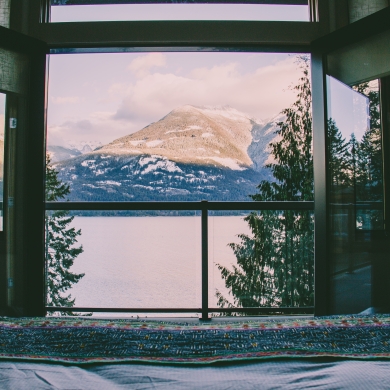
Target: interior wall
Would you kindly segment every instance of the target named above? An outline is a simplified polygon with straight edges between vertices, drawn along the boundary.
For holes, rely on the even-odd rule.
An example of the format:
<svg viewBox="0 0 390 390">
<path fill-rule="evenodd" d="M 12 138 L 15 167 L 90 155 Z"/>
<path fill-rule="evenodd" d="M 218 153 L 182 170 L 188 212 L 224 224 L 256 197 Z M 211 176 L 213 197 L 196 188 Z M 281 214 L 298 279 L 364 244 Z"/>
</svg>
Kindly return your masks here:
<svg viewBox="0 0 390 390">
<path fill-rule="evenodd" d="M 389 0 L 348 0 L 349 16 L 349 22 L 352 23 L 369 15 L 389 6 Z"/>
<path fill-rule="evenodd" d="M 377 77 L 384 77 L 390 74 L 390 53 L 389 49 L 390 35 L 390 30 L 374 36 L 367 39 L 362 42 L 356 43 L 335 51 L 328 55 L 328 74 L 349 85 L 353 85 Z"/>
<path fill-rule="evenodd" d="M 0 0 L 0 26 L 6 27 L 9 28 L 10 18 L 10 1 L 12 0 Z"/>
</svg>

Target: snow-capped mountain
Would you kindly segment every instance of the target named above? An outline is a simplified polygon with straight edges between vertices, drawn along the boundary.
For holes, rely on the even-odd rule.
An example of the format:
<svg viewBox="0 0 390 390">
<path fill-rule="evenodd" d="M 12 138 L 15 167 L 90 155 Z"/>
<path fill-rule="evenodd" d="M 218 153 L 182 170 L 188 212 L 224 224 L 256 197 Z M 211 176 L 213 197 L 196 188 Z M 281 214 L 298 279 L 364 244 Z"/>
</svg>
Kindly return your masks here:
<svg viewBox="0 0 390 390">
<path fill-rule="evenodd" d="M 102 146 L 102 142 L 94 140 L 89 140 L 87 141 L 82 141 L 76 144 L 74 143 L 68 143 L 67 147 L 74 150 L 77 150 L 83 154 L 87 153 L 96 149 Z"/>
<path fill-rule="evenodd" d="M 92 152 L 93 150 L 102 146 L 101 142 L 91 141 L 83 141 L 78 144 L 68 144 L 67 146 L 49 145 L 47 149 L 51 160 L 53 163 L 73 158 L 80 155 Z"/>
<path fill-rule="evenodd" d="M 56 163 L 61 179 L 69 183 L 71 187 L 70 200 L 120 201 L 127 200 L 141 201 L 146 200 L 180 200 L 185 201 L 206 199 L 211 200 L 249 200 L 248 195 L 256 193 L 256 187 L 262 179 L 269 179 L 269 172 L 264 168 L 264 164 L 269 161 L 268 143 L 275 138 L 276 120 L 266 124 L 252 118 L 230 107 L 201 107 L 186 105 L 172 111 L 162 119 L 137 132 L 115 140 L 94 150 L 67 160 Z"/>
<path fill-rule="evenodd" d="M 172 111 L 158 122 L 154 123 L 135 133 L 118 139 L 99 149 L 100 153 L 104 152 L 114 155 L 135 155 L 139 154 L 154 155 L 161 155 L 172 161 L 189 164 L 214 165 L 229 168 L 235 170 L 244 170 L 252 165 L 252 161 L 247 152 L 248 148 L 252 141 L 251 131 L 254 125 L 262 126 L 263 124 L 228 106 L 220 107 L 199 107 L 186 105 Z"/>
<path fill-rule="evenodd" d="M 73 158 L 82 154 L 79 150 L 75 149 L 68 148 L 61 146 L 53 146 L 49 145 L 47 149 L 47 152 L 49 156 L 52 163 L 53 163 Z"/>
<path fill-rule="evenodd" d="M 262 125 L 254 124 L 251 132 L 252 134 L 252 141 L 248 149 L 248 154 L 251 159 L 253 164 L 252 168 L 257 171 L 264 170 L 264 166 L 270 163 L 274 162 L 273 156 L 270 152 L 269 144 L 277 139 L 278 136 L 274 133 L 278 130 L 278 123 L 285 120 L 285 114 L 279 114 L 269 121 Z"/>
</svg>

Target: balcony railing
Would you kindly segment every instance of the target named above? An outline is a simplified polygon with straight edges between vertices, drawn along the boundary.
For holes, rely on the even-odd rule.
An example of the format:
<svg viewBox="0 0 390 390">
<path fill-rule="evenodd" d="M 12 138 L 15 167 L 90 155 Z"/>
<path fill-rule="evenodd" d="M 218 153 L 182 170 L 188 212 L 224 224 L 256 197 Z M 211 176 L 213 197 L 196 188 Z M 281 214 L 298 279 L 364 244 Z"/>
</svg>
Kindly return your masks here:
<svg viewBox="0 0 390 390">
<path fill-rule="evenodd" d="M 252 210 L 257 211 L 272 210 L 276 211 L 281 210 L 293 210 L 297 211 L 310 210 L 314 210 L 314 202 L 275 201 L 265 202 L 253 202 L 239 201 L 235 202 L 203 201 L 197 202 L 45 202 L 46 211 L 53 210 L 86 211 L 86 210 L 105 211 L 129 211 L 152 210 L 192 210 L 201 212 L 201 265 L 201 278 L 202 282 L 201 295 L 201 307 L 191 308 L 122 308 L 86 307 L 53 307 L 47 306 L 46 310 L 50 312 L 89 312 L 134 313 L 201 313 L 201 320 L 208 320 L 210 313 L 226 313 L 267 314 L 313 314 L 315 306 L 295 307 L 239 307 L 233 308 L 209 307 L 208 265 L 209 261 L 208 256 L 208 221 L 209 211 L 245 211 Z"/>
</svg>

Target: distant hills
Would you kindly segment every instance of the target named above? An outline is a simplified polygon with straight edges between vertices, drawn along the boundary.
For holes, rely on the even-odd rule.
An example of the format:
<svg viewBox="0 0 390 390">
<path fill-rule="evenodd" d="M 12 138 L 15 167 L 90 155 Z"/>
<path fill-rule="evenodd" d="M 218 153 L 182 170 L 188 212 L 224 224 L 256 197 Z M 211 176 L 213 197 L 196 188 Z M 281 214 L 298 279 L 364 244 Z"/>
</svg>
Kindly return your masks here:
<svg viewBox="0 0 390 390">
<path fill-rule="evenodd" d="M 266 123 L 252 118 L 228 106 L 216 107 L 185 105 L 172 111 L 160 120 L 145 127 L 137 132 L 115 140 L 108 144 L 89 150 L 86 146 L 81 150 L 74 148 L 69 149 L 58 146 L 51 146 L 48 150 L 61 179 L 69 183 L 71 188 L 70 200 L 77 201 L 173 201 L 218 200 L 228 201 L 249 200 L 248 195 L 256 193 L 256 186 L 264 179 L 270 179 L 268 170 L 264 168 L 265 163 L 272 161 L 267 145 L 275 138 L 276 123 L 284 118 L 279 116 Z"/>
</svg>

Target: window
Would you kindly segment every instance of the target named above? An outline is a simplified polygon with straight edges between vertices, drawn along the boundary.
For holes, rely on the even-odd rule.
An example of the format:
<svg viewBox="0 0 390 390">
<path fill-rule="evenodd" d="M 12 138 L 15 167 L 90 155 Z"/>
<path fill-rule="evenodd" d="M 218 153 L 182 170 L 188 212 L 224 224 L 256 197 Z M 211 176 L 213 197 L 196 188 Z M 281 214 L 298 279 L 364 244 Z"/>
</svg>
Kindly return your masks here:
<svg viewBox="0 0 390 390">
<path fill-rule="evenodd" d="M 226 294 L 222 289 L 227 286 L 220 274 L 231 275 L 216 257 L 227 252 L 236 259 L 243 247 L 243 240 L 253 243 L 247 233 L 271 219 L 277 228 L 282 224 L 301 228 L 300 221 L 307 228 L 315 224 L 315 314 L 331 314 L 338 310 L 355 312 L 370 304 L 373 311 L 384 310 L 388 277 L 387 258 L 388 184 L 389 149 L 387 113 L 389 109 L 388 26 L 389 11 L 387 7 L 341 29 L 337 28 L 348 23 L 347 1 L 340 2 L 312 1 L 268 1 L 267 5 L 309 5 L 312 24 L 298 21 L 185 21 L 104 21 L 69 23 L 47 23 L 50 9 L 86 5 L 83 1 L 52 4 L 48 1 L 30 0 L 28 13 L 24 3 L 15 13 L 11 8 L 11 29 L 0 29 L 3 44 L 0 54 L 2 60 L 1 91 L 7 92 L 7 115 L 17 119 L 18 128 L 11 147 L 14 164 L 4 171 L 4 180 L 11 184 L 5 186 L 4 235 L 3 263 L 0 272 L 8 287 L 0 296 L 2 304 L 25 315 L 44 315 L 46 311 L 43 297 L 46 291 L 44 275 L 45 248 L 43 244 L 44 210 L 49 215 L 57 211 L 65 211 L 64 218 L 75 217 L 67 226 L 76 226 L 77 218 L 87 218 L 86 214 L 95 214 L 97 228 L 104 232 L 98 219 L 110 214 L 125 214 L 129 221 L 138 218 L 169 218 L 181 215 L 182 221 L 190 217 L 196 222 L 183 232 L 194 231 L 193 244 L 197 264 L 191 278 L 197 285 L 189 289 L 204 318 L 210 314 L 234 312 L 249 313 L 259 312 L 259 308 L 228 307 L 228 303 L 213 311 L 216 287 L 220 290 L 222 299 Z M 143 54 L 192 51 L 201 54 L 246 53 L 311 52 L 313 111 L 313 153 L 315 206 L 312 202 L 312 193 L 295 192 L 284 198 L 272 192 L 273 187 L 261 187 L 265 192 L 254 201 L 218 199 L 203 202 L 199 199 L 184 200 L 177 191 L 173 202 L 151 198 L 145 203 L 122 197 L 109 202 L 95 197 L 98 191 L 112 195 L 120 193 L 121 181 L 96 183 L 80 183 L 95 185 L 89 199 L 74 198 L 72 202 L 60 199 L 43 202 L 43 171 L 45 154 L 44 147 L 44 78 L 45 56 L 48 51 L 53 54 L 88 53 L 111 53 L 130 52 Z M 383 180 L 383 199 L 356 199 L 352 205 L 343 198 L 339 208 L 332 196 L 339 191 L 331 186 L 334 174 L 327 164 L 332 158 L 326 126 L 333 115 L 325 104 L 338 97 L 330 89 L 324 91 L 324 69 L 347 88 L 351 95 L 368 101 L 360 92 L 350 88 L 378 80 L 380 103 Z M 77 110 L 85 103 L 70 93 L 48 99 L 50 120 L 54 107 L 67 102 Z M 295 250 L 304 250 L 304 243 L 309 243 L 313 236 L 293 237 L 294 229 L 284 229 Z M 362 305 L 348 292 L 353 284 L 362 285 L 368 299 Z M 361 265 L 368 259 L 367 269 L 352 267 L 354 274 L 344 274 L 349 259 Z M 84 269 L 75 269 L 75 292 L 88 277 L 81 278 Z M 53 156 L 62 150 L 49 150 L 57 145 L 50 130 L 48 140 L 49 151 Z M 57 123 L 61 129 L 67 121 L 68 128 L 79 121 L 72 117 Z M 343 139 L 349 142 L 349 130 L 337 123 Z M 285 270 L 289 275 L 300 272 L 293 261 Z M 13 32 L 17 30 L 43 40 L 45 44 Z M 348 187 L 351 197 L 362 191 L 354 184 Z M 88 254 L 86 245 L 85 252 L 78 251 L 75 266 L 81 265 L 81 256 Z M 81 237 L 75 232 L 73 238 L 82 240 L 88 229 L 81 225 Z M 55 56 L 51 56 L 50 85 L 53 81 Z M 290 284 L 285 302 L 295 294 L 295 286 Z M 231 230 L 225 222 L 230 218 L 239 220 Z M 95 169 L 91 162 L 85 162 L 85 173 Z M 299 301 L 297 310 L 313 307 Z M 277 238 L 280 228 L 265 233 Z M 108 2 L 96 0 L 87 3 L 114 5 Z M 159 166 L 165 162 L 156 160 L 146 164 Z M 87 69 L 91 72 L 100 65 L 97 61 Z M 61 181 L 70 173 L 60 169 Z M 58 168 L 65 162 L 53 161 L 51 165 Z M 280 313 L 281 309 L 275 305 L 271 311 Z M 25 54 L 16 59 L 14 51 Z M 92 125 L 84 122 L 84 132 Z M 354 283 L 343 283 L 347 276 Z M 139 194 L 147 194 L 146 184 L 143 189 Z M 78 193 L 70 188 L 70 197 Z M 236 296 L 246 299 L 247 295 L 240 293 Z M 372 282 L 371 287 L 365 284 L 369 278 Z M 372 187 L 367 195 L 375 195 Z M 263 271 L 273 275 L 269 267 Z M 86 155 L 73 156 L 82 160 Z M 313 274 L 304 271 L 305 277 Z M 279 151 L 291 150 L 283 147 Z"/>
<path fill-rule="evenodd" d="M 69 186 L 69 194 L 48 199 L 46 247 L 49 306 L 56 306 L 60 312 L 69 302 L 70 311 L 76 298 L 75 308 L 137 312 L 170 312 L 203 313 L 309 312 L 313 310 L 314 289 L 313 198 L 311 135 L 310 68 L 308 56 L 249 52 L 139 52 L 141 53 L 51 55 L 47 151 L 58 179 Z M 72 248 L 84 248 L 72 258 L 69 248 L 61 247 L 74 261 L 74 266 L 65 271 L 78 275 L 69 290 L 71 297 L 63 301 L 52 294 L 55 275 L 62 270 L 55 270 L 56 244 L 61 240 L 53 227 L 62 219 L 70 218 L 69 225 L 81 230 Z M 292 153 L 282 153 L 272 146 L 272 141 Z M 296 102 L 299 93 L 299 103 L 305 105 L 305 114 L 300 112 Z M 281 173 L 273 164 L 281 164 L 287 172 Z M 302 153 L 302 158 L 295 162 L 293 153 Z M 304 146 L 292 146 L 298 138 Z M 298 176 L 298 180 L 289 181 L 288 175 Z M 243 282 L 248 288 L 238 288 Z"/>
<path fill-rule="evenodd" d="M 149 4 L 141 1 L 133 2 L 115 2 L 106 1 L 102 2 L 94 1 L 52 1 L 51 12 L 51 22 L 72 22 L 105 21 L 170 20 L 250 20 L 309 21 L 309 15 L 308 4 L 303 1 L 283 2 L 264 4 L 250 4 L 218 3 L 218 1 L 209 3 L 201 2 L 197 3 L 177 2 L 153 2 Z"/>
</svg>

